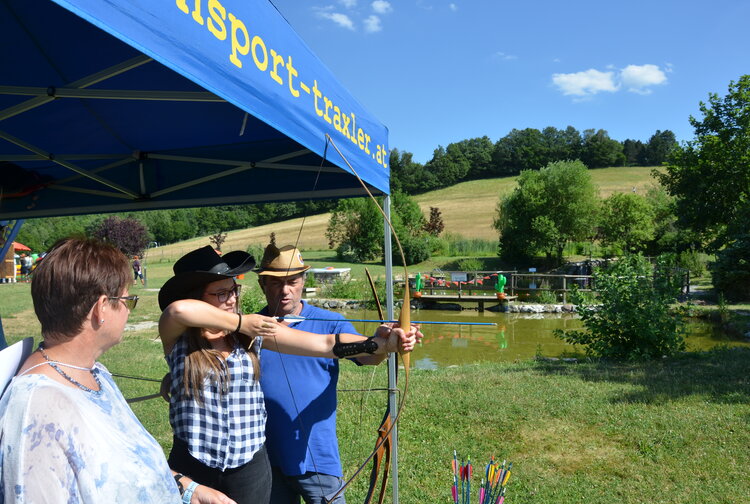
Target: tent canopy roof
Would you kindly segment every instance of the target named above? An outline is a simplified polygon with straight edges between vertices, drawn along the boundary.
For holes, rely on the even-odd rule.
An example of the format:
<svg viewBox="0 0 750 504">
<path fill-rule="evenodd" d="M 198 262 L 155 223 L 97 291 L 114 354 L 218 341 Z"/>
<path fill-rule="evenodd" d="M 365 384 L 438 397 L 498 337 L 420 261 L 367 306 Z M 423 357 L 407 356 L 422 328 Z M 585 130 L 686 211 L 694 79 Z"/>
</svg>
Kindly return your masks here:
<svg viewBox="0 0 750 504">
<path fill-rule="evenodd" d="M 206 1 L 99 0 L 0 0 L 0 35 L 4 49 L 0 56 L 0 220 L 73 214 L 354 196 L 365 194 L 340 152 L 375 193 L 388 193 L 387 130 L 347 93 L 268 1 L 224 0 L 209 5 Z"/>
</svg>

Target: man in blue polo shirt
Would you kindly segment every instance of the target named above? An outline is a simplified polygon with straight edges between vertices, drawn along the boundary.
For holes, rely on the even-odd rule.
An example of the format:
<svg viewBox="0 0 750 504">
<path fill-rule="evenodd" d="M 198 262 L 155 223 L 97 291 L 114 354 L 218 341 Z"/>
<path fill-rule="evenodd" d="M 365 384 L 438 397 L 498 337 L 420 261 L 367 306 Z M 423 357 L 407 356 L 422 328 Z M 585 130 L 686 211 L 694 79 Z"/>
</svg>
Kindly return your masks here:
<svg viewBox="0 0 750 504">
<path fill-rule="evenodd" d="M 271 504 L 298 504 L 300 497 L 308 504 L 324 502 L 321 498 L 338 490 L 342 483 L 342 471 L 336 434 L 336 393 L 339 371 L 337 359 L 306 357 L 284 354 L 264 349 L 261 353 L 261 384 L 264 394 L 267 413 L 266 444 L 273 471 Z M 266 249 L 258 271 L 260 285 L 265 294 L 267 306 L 260 312 L 273 317 L 295 315 L 307 318 L 337 319 L 331 322 L 308 320 L 284 322 L 297 329 L 320 334 L 357 333 L 353 326 L 339 314 L 309 305 L 301 300 L 307 269 L 299 251 L 291 245 L 279 248 L 272 242 Z M 378 365 L 386 355 L 370 355 L 353 359 L 358 365 Z M 345 502 L 342 494 L 333 501 L 340 504 Z"/>
</svg>

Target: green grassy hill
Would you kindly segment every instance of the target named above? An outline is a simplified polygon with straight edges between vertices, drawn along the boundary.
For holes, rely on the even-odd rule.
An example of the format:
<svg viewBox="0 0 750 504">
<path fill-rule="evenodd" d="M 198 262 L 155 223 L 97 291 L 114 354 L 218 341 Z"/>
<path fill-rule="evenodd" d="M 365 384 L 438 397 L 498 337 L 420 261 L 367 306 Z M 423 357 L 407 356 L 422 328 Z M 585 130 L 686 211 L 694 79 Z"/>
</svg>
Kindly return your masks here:
<svg viewBox="0 0 750 504">
<path fill-rule="evenodd" d="M 416 196 L 416 200 L 427 216 L 431 206 L 440 208 L 445 225 L 445 231 L 466 237 L 493 240 L 497 238 L 497 232 L 491 227 L 499 197 L 513 190 L 517 177 L 506 177 L 494 179 L 474 180 Z M 266 244 L 271 231 L 276 233 L 278 243 L 296 243 L 298 234 L 302 226 L 299 247 L 303 250 L 324 250 L 329 248 L 325 233 L 330 213 L 306 217 L 303 228 L 301 218 L 247 229 L 230 232 L 223 247 L 226 251 L 244 249 L 253 244 Z M 656 183 L 651 174 L 653 167 L 617 167 L 591 170 L 592 179 L 599 188 L 601 196 L 605 197 L 615 192 L 630 192 L 635 188 L 637 192 L 644 193 L 647 187 Z M 174 259 L 192 249 L 209 243 L 207 238 L 198 238 L 150 251 L 152 257 Z"/>
</svg>

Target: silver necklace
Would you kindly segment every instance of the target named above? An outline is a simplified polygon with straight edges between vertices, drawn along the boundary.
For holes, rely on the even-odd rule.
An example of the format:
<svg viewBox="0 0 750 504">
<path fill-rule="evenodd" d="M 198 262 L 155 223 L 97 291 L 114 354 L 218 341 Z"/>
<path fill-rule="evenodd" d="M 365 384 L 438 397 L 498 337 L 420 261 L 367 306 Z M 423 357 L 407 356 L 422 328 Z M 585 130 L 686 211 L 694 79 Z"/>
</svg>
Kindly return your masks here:
<svg viewBox="0 0 750 504">
<path fill-rule="evenodd" d="M 99 393 L 102 388 L 101 384 L 94 367 L 88 368 L 51 360 L 44 350 L 43 344 L 41 342 L 38 349 L 47 363 L 64 378 L 71 383 L 75 385 L 80 389 L 86 392 Z M 82 384 L 63 371 L 59 366 L 63 366 L 75 369 L 87 371 L 91 373 L 98 386 L 99 390 L 92 389 Z"/>
</svg>

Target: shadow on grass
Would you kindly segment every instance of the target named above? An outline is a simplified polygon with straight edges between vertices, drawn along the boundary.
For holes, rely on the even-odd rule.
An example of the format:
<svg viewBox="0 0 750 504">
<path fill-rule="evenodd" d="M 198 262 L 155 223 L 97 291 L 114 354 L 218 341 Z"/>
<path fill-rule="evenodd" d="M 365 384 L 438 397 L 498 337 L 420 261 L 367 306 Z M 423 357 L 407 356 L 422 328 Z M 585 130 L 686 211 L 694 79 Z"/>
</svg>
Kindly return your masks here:
<svg viewBox="0 0 750 504">
<path fill-rule="evenodd" d="M 612 402 L 645 403 L 659 403 L 693 395 L 703 397 L 708 401 L 725 404 L 750 404 L 750 348 L 728 348 L 724 347 L 704 352 L 689 352 L 673 358 L 650 362 L 628 363 L 597 362 L 571 363 L 539 362 L 536 369 L 550 375 L 576 376 L 585 381 L 619 383 L 637 386 L 633 390 L 626 391 L 614 397 Z"/>
</svg>

